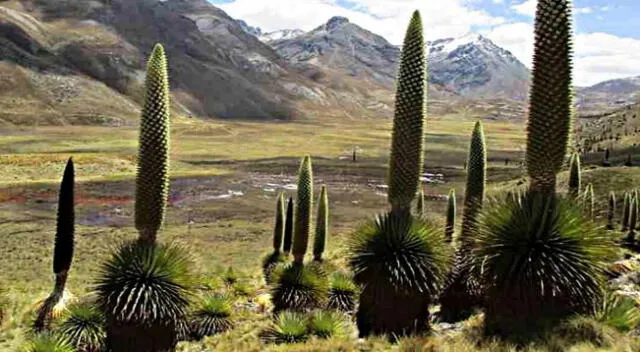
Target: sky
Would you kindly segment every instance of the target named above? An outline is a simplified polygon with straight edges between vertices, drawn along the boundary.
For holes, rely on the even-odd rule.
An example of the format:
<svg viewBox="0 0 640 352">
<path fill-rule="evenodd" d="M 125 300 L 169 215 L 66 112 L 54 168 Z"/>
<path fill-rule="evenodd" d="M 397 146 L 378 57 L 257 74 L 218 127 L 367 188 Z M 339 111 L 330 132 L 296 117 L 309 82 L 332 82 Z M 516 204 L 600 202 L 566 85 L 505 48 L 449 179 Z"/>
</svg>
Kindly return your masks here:
<svg viewBox="0 0 640 352">
<path fill-rule="evenodd" d="M 353 23 L 384 37 L 394 44 L 401 44 L 412 10 L 419 9 L 423 17 L 426 38 L 430 40 L 462 36 L 471 32 L 483 33 L 498 45 L 510 51 L 530 68 L 533 49 L 533 21 L 537 0 L 208 0 L 235 18 L 245 20 L 249 25 L 259 27 L 265 32 L 283 29 L 294 29 L 311 30 L 334 16 L 345 16 Z M 640 0 L 574 0 L 575 37 L 574 42 L 574 83 L 580 86 L 588 86 L 606 80 L 640 75 Z"/>
</svg>

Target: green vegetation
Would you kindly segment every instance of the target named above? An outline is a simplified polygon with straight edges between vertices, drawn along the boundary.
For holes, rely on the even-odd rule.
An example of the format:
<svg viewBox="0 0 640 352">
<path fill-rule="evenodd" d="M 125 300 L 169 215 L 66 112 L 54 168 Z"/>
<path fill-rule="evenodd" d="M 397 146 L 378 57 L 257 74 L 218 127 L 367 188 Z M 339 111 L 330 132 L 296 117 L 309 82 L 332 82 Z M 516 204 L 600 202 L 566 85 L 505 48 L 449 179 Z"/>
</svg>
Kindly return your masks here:
<svg viewBox="0 0 640 352">
<path fill-rule="evenodd" d="M 585 189 L 584 193 L 582 197 L 582 201 L 584 205 L 585 211 L 587 215 L 590 219 L 593 219 L 595 215 L 595 198 L 594 193 L 593 186 L 590 182 L 585 188 Z"/>
<path fill-rule="evenodd" d="M 456 204 L 456 198 L 455 189 L 450 189 L 448 197 L 446 220 L 445 233 L 445 240 L 450 244 L 453 240 L 455 232 L 455 226 L 457 209 Z"/>
<path fill-rule="evenodd" d="M 158 44 L 154 48 L 147 65 L 147 72 L 145 84 L 146 90 L 145 103 L 142 111 L 139 140 L 138 171 L 136 181 L 135 223 L 140 235 L 140 239 L 145 241 L 154 242 L 158 232 L 164 220 L 166 206 L 169 190 L 169 166 L 170 114 L 168 68 L 163 46 Z"/>
<path fill-rule="evenodd" d="M 291 251 L 293 240 L 293 234 L 294 212 L 294 202 L 291 196 L 288 201 L 286 216 L 284 232 L 283 247 L 283 253 L 287 256 Z"/>
<path fill-rule="evenodd" d="M 326 311 L 320 310 L 314 312 L 309 319 L 309 330 L 312 334 L 321 338 L 330 338 L 335 336 L 344 335 L 344 318 L 342 314 L 334 311 Z"/>
<path fill-rule="evenodd" d="M 263 338 L 267 341 L 273 343 L 294 343 L 306 341 L 309 337 L 309 331 L 307 323 L 307 318 L 303 315 L 299 313 L 285 311 L 279 314 L 276 319 L 272 324 L 263 334 Z"/>
<path fill-rule="evenodd" d="M 623 215 L 621 218 L 621 227 L 622 232 L 624 232 L 628 230 L 629 226 L 628 227 L 631 208 L 631 203 L 632 199 L 630 193 L 625 193 L 623 207 Z"/>
<path fill-rule="evenodd" d="M 570 165 L 569 186 L 568 184 L 569 190 L 569 195 L 575 198 L 579 196 L 581 189 L 581 168 L 580 157 L 578 153 L 574 153 L 570 160 Z"/>
<path fill-rule="evenodd" d="M 203 298 L 195 310 L 191 314 L 189 326 L 192 337 L 196 339 L 201 339 L 205 337 L 225 332 L 233 328 L 233 324 L 231 320 L 233 307 L 229 298 L 223 295 L 218 294 L 208 296 Z"/>
<path fill-rule="evenodd" d="M 314 245 L 313 249 L 314 261 L 318 262 L 322 262 L 322 255 L 325 250 L 326 242 L 329 231 L 329 206 L 327 190 L 325 185 L 323 185 L 321 191 L 318 202 L 318 207 L 316 221 L 316 228 L 314 240 Z"/>
<path fill-rule="evenodd" d="M 37 335 L 21 349 L 25 352 L 75 352 L 74 348 L 69 342 L 62 338 L 48 333 L 41 333 Z"/>
<path fill-rule="evenodd" d="M 68 315 L 64 321 L 60 326 L 59 333 L 72 345 L 79 351 L 90 352 L 94 352 L 103 351 L 105 347 L 105 340 L 106 336 L 104 326 L 105 321 L 102 312 L 93 305 L 85 303 L 73 304 L 69 309 Z"/>
<path fill-rule="evenodd" d="M 74 190 L 75 174 L 73 160 L 69 159 L 65 169 L 60 188 L 58 204 L 57 225 L 54 248 L 53 269 L 55 277 L 55 285 L 52 292 L 39 309 L 33 328 L 38 333 L 44 331 L 49 330 L 52 318 L 60 316 L 66 307 L 66 302 L 69 298 L 69 293 L 65 292 L 68 274 L 73 259 L 75 223 Z"/>
<path fill-rule="evenodd" d="M 337 310 L 346 313 L 352 313 L 355 311 L 359 290 L 354 282 L 352 277 L 343 273 L 338 272 L 332 275 L 329 290 L 327 308 Z"/>
<path fill-rule="evenodd" d="M 610 230 L 614 230 L 615 226 L 616 203 L 616 199 L 615 194 L 612 190 L 609 195 L 608 205 L 607 222 L 607 229 Z"/>
<path fill-rule="evenodd" d="M 302 264 L 307 249 L 312 219 L 313 197 L 313 176 L 310 156 L 305 156 L 301 164 L 298 174 L 298 187 L 296 204 L 295 221 L 293 244 L 293 254 L 295 263 Z"/>
<path fill-rule="evenodd" d="M 285 229 L 284 196 L 281 192 L 277 198 L 276 213 L 273 238 L 273 251 L 264 258 L 262 267 L 266 282 L 270 282 L 271 275 L 277 264 L 285 262 L 285 257 L 282 251 L 282 242 L 284 237 Z"/>
</svg>

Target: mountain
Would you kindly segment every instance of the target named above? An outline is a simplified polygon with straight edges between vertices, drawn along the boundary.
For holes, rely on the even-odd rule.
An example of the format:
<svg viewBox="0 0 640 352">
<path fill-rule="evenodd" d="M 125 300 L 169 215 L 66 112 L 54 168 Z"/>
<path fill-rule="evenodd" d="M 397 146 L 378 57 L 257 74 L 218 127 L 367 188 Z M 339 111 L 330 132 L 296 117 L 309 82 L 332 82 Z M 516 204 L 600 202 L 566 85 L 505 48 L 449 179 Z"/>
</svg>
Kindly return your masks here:
<svg viewBox="0 0 640 352">
<path fill-rule="evenodd" d="M 449 38 L 426 43 L 429 54 L 429 82 L 440 91 L 473 98 L 498 97 L 523 101 L 527 96 L 529 77 L 529 70 L 509 52 L 499 47 L 482 35 L 471 34 L 461 38 Z M 277 39 L 268 42 L 281 56 L 295 66 L 314 66 L 340 72 L 349 76 L 371 81 L 386 87 L 393 87 L 400 54 L 400 48 L 391 44 L 385 39 L 352 23 L 345 17 L 333 17 L 326 23 L 309 32 L 290 38 Z"/>
<path fill-rule="evenodd" d="M 260 40 L 266 43 L 273 42 L 273 41 L 282 40 L 293 39 L 305 33 L 304 31 L 297 29 L 286 29 L 265 33 L 258 36 Z"/>
<path fill-rule="evenodd" d="M 249 34 L 257 37 L 261 37 L 262 36 L 262 32 L 261 28 L 257 27 L 249 26 L 245 21 L 241 20 L 236 20 L 236 22 L 241 26 L 242 30 Z"/>
<path fill-rule="evenodd" d="M 623 106 L 637 103 L 640 98 L 640 76 L 633 77 L 604 81 L 589 87 L 577 88 L 577 105 L 584 110 L 597 110 L 614 106 Z"/>
</svg>

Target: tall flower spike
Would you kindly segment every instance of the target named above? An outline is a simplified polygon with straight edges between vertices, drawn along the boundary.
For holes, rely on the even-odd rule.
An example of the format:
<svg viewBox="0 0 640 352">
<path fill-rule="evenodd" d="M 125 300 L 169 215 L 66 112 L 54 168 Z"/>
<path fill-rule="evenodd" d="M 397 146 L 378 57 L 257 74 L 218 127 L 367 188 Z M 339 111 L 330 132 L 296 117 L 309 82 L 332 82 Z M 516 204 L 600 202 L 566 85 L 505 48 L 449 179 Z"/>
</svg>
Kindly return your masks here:
<svg viewBox="0 0 640 352">
<path fill-rule="evenodd" d="M 472 135 L 469 149 L 467 179 L 465 193 L 465 207 L 463 214 L 461 240 L 464 241 L 466 236 L 469 236 L 475 225 L 477 217 L 482 208 L 485 196 L 486 174 L 486 146 L 482 123 L 477 121 Z"/>
<path fill-rule="evenodd" d="M 314 240 L 314 249 L 313 247 L 314 260 L 320 262 L 322 261 L 322 255 L 325 249 L 326 243 L 326 237 L 328 236 L 329 226 L 329 207 L 327 189 L 325 185 L 323 185 L 318 202 L 318 211 L 316 221 L 316 230 Z"/>
<path fill-rule="evenodd" d="M 420 15 L 417 10 L 413 15 L 405 36 L 400 63 L 396 95 L 389 173 L 389 188 L 388 199 L 394 211 L 408 211 L 417 193 L 424 162 L 424 130 L 426 111 L 427 83 L 427 60 L 424 43 L 422 23 Z"/>
<path fill-rule="evenodd" d="M 169 156 L 170 134 L 170 98 L 167 63 L 163 46 L 158 43 L 154 48 L 147 65 L 147 74 L 145 83 L 146 91 L 145 102 L 142 112 L 140 127 L 139 144 L 138 167 L 136 182 L 135 222 L 140 235 L 141 240 L 154 243 L 158 232 L 164 220 L 165 212 L 169 189 Z"/>
<path fill-rule="evenodd" d="M 455 189 L 451 189 L 448 196 L 448 201 L 446 221 L 445 234 L 445 238 L 448 243 L 452 242 L 455 230 L 456 211 L 456 198 Z"/>
<path fill-rule="evenodd" d="M 313 199 L 313 182 L 312 165 L 310 156 L 305 156 L 301 164 L 298 174 L 298 183 L 295 224 L 294 232 L 293 249 L 294 261 L 301 264 L 308 247 L 308 242 L 312 217 Z"/>
<path fill-rule="evenodd" d="M 579 154 L 575 153 L 571 156 L 570 165 L 570 171 L 568 189 L 569 187 L 569 195 L 575 198 L 579 196 L 581 188 L 581 167 L 580 158 Z"/>
<path fill-rule="evenodd" d="M 294 202 L 292 197 L 289 197 L 285 222 L 284 234 L 283 245 L 283 252 L 288 255 L 291 251 L 293 239 L 294 210 Z"/>
<path fill-rule="evenodd" d="M 556 176 L 563 166 L 570 134 L 573 113 L 572 82 L 572 30 L 571 19 L 572 5 L 570 0 L 538 0 L 535 24 L 535 44 L 531 90 L 530 95 L 527 141 L 526 163 L 532 190 L 547 193 L 555 193 Z"/>
<path fill-rule="evenodd" d="M 284 210 L 284 197 L 282 193 L 278 197 L 276 211 L 276 217 L 275 221 L 274 230 L 273 244 L 274 252 L 278 253 L 281 251 L 283 236 L 284 238 L 284 224 L 285 220 L 284 215 L 285 217 Z"/>
</svg>

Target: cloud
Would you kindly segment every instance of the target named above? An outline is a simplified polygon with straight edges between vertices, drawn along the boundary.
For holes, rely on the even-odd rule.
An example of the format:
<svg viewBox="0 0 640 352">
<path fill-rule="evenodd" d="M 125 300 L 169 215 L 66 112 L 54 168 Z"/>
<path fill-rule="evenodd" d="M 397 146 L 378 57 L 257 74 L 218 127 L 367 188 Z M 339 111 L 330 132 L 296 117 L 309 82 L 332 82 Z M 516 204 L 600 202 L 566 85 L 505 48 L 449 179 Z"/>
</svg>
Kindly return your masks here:
<svg viewBox="0 0 640 352">
<path fill-rule="evenodd" d="M 393 44 L 401 44 L 410 15 L 416 9 L 420 9 L 426 29 L 425 33 L 426 39 L 436 39 L 462 36 L 478 26 L 490 26 L 505 23 L 505 18 L 493 16 L 482 10 L 473 9 L 467 6 L 469 0 L 449 0 L 440 2 L 436 12 L 431 4 L 423 0 L 296 0 L 274 0 L 266 1 L 244 0 L 236 0 L 229 3 L 217 5 L 233 17 L 242 19 L 251 25 L 260 26 L 265 32 L 287 28 L 298 28 L 304 30 L 310 30 L 324 23 L 333 16 L 349 17 L 350 21 L 383 36 Z M 346 4 L 350 6 L 340 6 Z"/>
<path fill-rule="evenodd" d="M 605 33 L 577 34 L 574 39 L 574 83 L 580 86 L 589 86 L 605 80 L 640 75 L 640 39 L 618 37 L 614 35 Z M 532 67 L 533 43 L 533 25 L 525 22 L 517 22 L 496 26 L 485 34 L 497 44 L 510 51 L 528 67 Z"/>
<path fill-rule="evenodd" d="M 534 17 L 535 15 L 537 0 L 526 0 L 524 2 L 512 5 L 510 8 L 517 13 L 523 15 Z"/>
</svg>

